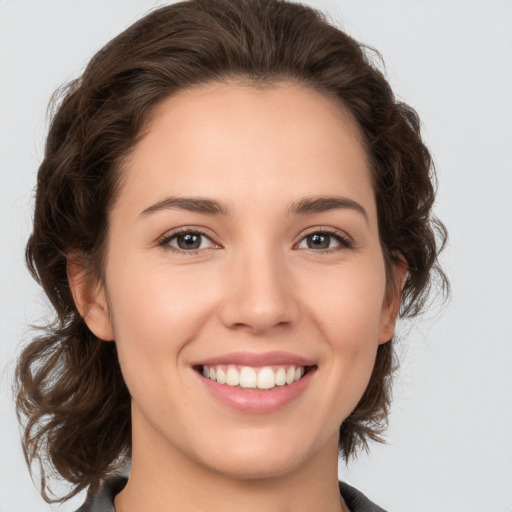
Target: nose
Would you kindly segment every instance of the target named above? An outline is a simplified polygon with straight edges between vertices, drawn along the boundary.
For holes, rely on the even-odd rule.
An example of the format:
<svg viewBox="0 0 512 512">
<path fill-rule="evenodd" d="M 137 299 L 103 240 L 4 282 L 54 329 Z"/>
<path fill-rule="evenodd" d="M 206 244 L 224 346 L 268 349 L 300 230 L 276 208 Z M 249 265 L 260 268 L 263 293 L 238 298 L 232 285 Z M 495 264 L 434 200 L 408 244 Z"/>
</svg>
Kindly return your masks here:
<svg viewBox="0 0 512 512">
<path fill-rule="evenodd" d="M 271 250 L 248 253 L 231 262 L 229 273 L 226 277 L 224 300 L 220 309 L 220 317 L 223 324 L 230 329 L 244 330 L 253 334 L 262 334 L 274 328 L 294 324 L 299 316 L 299 305 L 294 292 L 293 280 L 285 262 Z"/>
</svg>

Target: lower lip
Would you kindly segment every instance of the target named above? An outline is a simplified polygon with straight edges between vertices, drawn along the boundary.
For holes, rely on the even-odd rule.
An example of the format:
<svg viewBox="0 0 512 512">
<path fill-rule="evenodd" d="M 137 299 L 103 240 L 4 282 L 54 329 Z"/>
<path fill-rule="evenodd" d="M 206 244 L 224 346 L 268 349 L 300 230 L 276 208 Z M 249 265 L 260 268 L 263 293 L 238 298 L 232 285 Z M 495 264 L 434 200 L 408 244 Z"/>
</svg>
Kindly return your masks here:
<svg viewBox="0 0 512 512">
<path fill-rule="evenodd" d="M 299 380 L 289 385 L 277 386 L 268 390 L 251 389 L 235 387 L 223 384 L 220 384 L 215 381 L 208 379 L 196 372 L 202 382 L 215 398 L 231 407 L 240 411 L 252 413 L 268 413 L 280 409 L 295 400 L 304 392 L 311 381 L 316 369 L 311 369 Z"/>
</svg>

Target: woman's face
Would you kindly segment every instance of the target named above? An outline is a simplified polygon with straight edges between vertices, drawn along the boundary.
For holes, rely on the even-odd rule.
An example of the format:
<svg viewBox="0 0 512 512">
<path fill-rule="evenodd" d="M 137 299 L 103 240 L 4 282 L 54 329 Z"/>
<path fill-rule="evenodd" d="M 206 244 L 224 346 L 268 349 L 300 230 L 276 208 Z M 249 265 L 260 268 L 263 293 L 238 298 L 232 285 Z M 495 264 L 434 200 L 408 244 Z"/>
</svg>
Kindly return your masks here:
<svg viewBox="0 0 512 512">
<path fill-rule="evenodd" d="M 147 133 L 135 149 L 123 171 L 123 183 L 110 216 L 104 296 L 101 291 L 96 300 L 111 315 L 108 329 L 91 314 L 89 325 L 101 338 L 115 338 L 124 377 L 132 397 L 133 461 L 145 459 L 180 461 L 222 474 L 250 478 L 281 475 L 317 461 L 336 460 L 339 425 L 356 406 L 370 379 L 378 345 L 392 338 L 398 300 L 386 300 L 385 268 L 378 233 L 376 207 L 367 159 L 351 117 L 327 97 L 302 86 L 285 82 L 259 90 L 235 83 L 207 85 L 181 92 L 162 103 Z"/>
</svg>

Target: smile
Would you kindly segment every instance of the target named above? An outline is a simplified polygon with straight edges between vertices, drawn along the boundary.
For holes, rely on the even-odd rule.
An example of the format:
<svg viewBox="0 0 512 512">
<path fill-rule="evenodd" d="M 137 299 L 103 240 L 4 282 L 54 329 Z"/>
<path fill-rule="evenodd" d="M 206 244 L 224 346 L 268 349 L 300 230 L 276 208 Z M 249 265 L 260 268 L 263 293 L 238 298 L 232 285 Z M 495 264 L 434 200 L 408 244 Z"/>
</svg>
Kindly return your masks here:
<svg viewBox="0 0 512 512">
<path fill-rule="evenodd" d="M 243 413 L 262 414 L 270 413 L 291 405 L 305 393 L 314 379 L 318 366 L 316 361 L 286 352 L 275 351 L 261 354 L 246 352 L 239 352 L 220 355 L 200 361 L 195 361 L 191 365 L 197 376 L 200 384 L 216 402 Z"/>
<path fill-rule="evenodd" d="M 253 389 L 268 390 L 280 386 L 290 385 L 300 380 L 307 372 L 311 368 L 307 366 L 291 365 L 279 365 L 258 367 L 234 365 L 219 365 L 203 365 L 200 370 L 204 377 L 223 385 L 248 389 Z"/>
</svg>

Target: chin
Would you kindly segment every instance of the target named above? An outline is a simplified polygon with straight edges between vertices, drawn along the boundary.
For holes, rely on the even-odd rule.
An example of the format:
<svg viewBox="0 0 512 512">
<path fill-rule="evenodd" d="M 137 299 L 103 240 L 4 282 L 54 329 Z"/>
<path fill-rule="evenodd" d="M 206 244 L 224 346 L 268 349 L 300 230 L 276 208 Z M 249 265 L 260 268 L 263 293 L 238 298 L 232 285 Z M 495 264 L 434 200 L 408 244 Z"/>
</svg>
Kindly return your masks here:
<svg viewBox="0 0 512 512">
<path fill-rule="evenodd" d="M 305 462 L 308 457 L 304 442 L 290 443 L 290 435 L 286 441 L 279 439 L 263 439 L 259 436 L 254 436 L 251 441 L 218 443 L 215 447 L 205 447 L 200 454 L 196 452 L 203 465 L 217 473 L 239 480 L 254 480 L 279 477 L 293 472 Z"/>
<path fill-rule="evenodd" d="M 217 463 L 215 467 L 210 467 L 211 470 L 235 480 L 262 480 L 272 478 L 277 478 L 294 472 L 300 465 L 299 461 L 284 457 L 282 459 L 274 457 L 269 460 L 268 454 L 262 454 L 261 457 L 254 458 L 254 457 L 225 460 Z"/>
</svg>

